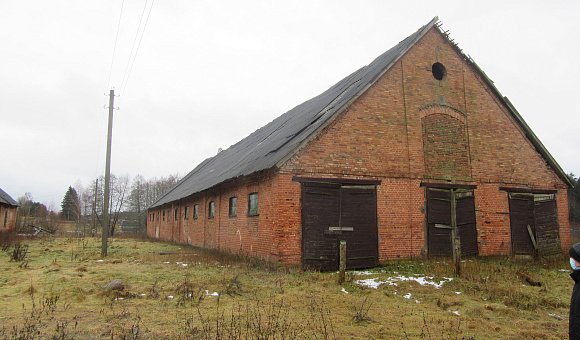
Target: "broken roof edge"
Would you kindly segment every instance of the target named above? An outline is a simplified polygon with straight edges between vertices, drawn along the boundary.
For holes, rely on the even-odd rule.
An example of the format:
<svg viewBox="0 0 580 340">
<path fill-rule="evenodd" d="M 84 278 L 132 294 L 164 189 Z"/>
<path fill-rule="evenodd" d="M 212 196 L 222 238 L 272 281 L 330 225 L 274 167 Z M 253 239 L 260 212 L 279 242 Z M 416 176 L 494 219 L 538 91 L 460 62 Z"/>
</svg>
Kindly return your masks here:
<svg viewBox="0 0 580 340">
<path fill-rule="evenodd" d="M 468 64 L 472 66 L 474 70 L 478 73 L 496 96 L 505 106 L 519 125 L 524 131 L 526 136 L 546 161 L 556 173 L 557 176 L 566 184 L 570 187 L 574 186 L 564 171 L 555 159 L 539 139 L 520 114 L 515 107 L 507 97 L 502 95 L 493 82 L 471 57 L 459 52 L 464 55 Z"/>
<path fill-rule="evenodd" d="M 565 182 L 569 187 L 573 187 L 573 185 L 564 171 L 555 159 L 535 134 L 519 113 L 515 107 L 507 97 L 502 95 L 501 93 L 494 83 L 472 58 L 472 57 L 467 54 L 449 37 L 449 33 L 441 28 L 441 25 L 436 25 L 440 32 L 461 57 L 473 68 L 476 73 L 480 75 L 485 82 L 496 96 L 505 106 L 521 128 L 524 130 L 526 136 L 546 161 L 556 173 L 557 176 Z"/>
</svg>

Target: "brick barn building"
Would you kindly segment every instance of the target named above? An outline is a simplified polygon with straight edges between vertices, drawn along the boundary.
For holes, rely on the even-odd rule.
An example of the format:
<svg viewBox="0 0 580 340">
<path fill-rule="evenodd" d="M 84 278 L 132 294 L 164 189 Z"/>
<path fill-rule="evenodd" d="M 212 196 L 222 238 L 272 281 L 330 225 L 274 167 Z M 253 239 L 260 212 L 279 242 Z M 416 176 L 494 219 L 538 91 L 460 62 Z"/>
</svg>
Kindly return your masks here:
<svg viewBox="0 0 580 340">
<path fill-rule="evenodd" d="M 18 204 L 15 200 L 4 191 L 0 187 L 0 231 L 15 229 L 16 223 L 17 212 Z"/>
<path fill-rule="evenodd" d="M 329 270 L 337 269 L 339 241 L 347 241 L 347 268 L 375 266 L 384 260 L 422 256 L 449 256 L 452 252 L 452 237 L 459 237 L 462 255 L 543 255 L 560 253 L 571 244 L 568 217 L 567 189 L 571 184 L 563 171 L 516 110 L 472 59 L 462 52 L 438 26 L 438 17 L 364 67 L 352 73 L 323 93 L 295 107 L 234 145 L 201 163 L 148 209 L 147 233 L 160 239 L 257 256 L 271 261 Z"/>
</svg>

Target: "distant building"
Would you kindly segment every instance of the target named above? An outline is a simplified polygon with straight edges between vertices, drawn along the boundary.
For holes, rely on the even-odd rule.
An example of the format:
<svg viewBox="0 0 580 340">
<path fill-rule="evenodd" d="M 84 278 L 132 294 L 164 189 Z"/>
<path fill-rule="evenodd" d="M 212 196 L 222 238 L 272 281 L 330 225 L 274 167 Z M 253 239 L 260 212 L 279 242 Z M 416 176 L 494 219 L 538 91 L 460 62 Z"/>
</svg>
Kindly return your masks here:
<svg viewBox="0 0 580 340">
<path fill-rule="evenodd" d="M 227 149 L 201 163 L 148 209 L 147 233 L 152 237 L 256 256 L 272 261 L 326 270 L 338 269 L 339 241 L 347 241 L 347 268 L 369 267 L 391 259 L 425 256 L 451 256 L 454 238 L 459 237 L 462 255 L 539 255 L 558 254 L 570 246 L 567 191 L 571 184 L 567 176 L 510 102 L 470 57 L 464 53 L 438 26 L 438 18 L 430 22 L 367 65 L 352 73 L 323 93 L 297 106 Z"/>
<path fill-rule="evenodd" d="M 6 230 L 15 229 L 16 223 L 17 210 L 18 206 L 17 202 L 4 191 L 0 187 L 0 231 Z"/>
</svg>

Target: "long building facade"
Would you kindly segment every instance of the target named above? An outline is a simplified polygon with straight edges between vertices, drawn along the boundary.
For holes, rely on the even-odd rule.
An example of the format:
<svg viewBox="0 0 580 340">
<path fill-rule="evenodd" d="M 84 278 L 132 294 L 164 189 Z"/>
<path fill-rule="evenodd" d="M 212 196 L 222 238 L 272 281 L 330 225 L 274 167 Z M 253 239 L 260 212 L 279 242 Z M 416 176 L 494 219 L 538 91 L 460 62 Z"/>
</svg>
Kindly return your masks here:
<svg viewBox="0 0 580 340">
<path fill-rule="evenodd" d="M 502 95 L 476 63 L 459 49 L 437 25 L 439 19 L 435 19 L 370 63 L 348 76 L 320 95 L 292 109 L 236 144 L 201 163 L 148 209 L 147 235 L 161 239 L 250 255 L 281 263 L 325 270 L 337 269 L 339 241 L 347 242 L 347 268 L 372 267 L 385 260 L 423 256 L 450 256 L 454 239 L 459 239 L 462 255 L 547 255 L 560 253 L 570 245 L 567 198 L 568 178 L 507 98 Z"/>
</svg>

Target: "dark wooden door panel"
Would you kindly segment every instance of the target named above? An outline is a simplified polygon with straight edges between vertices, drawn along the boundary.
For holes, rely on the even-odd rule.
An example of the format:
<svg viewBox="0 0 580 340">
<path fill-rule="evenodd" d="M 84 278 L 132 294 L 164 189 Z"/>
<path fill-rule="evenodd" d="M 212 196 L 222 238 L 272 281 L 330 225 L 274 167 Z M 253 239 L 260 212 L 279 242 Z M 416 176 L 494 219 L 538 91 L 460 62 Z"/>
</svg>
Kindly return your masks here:
<svg viewBox="0 0 580 340">
<path fill-rule="evenodd" d="M 458 234 L 460 238 L 461 250 L 461 255 L 478 255 L 477 232 L 476 224 L 475 205 L 473 191 L 469 190 L 468 191 L 458 190 L 455 192 L 456 198 L 456 219 Z"/>
<path fill-rule="evenodd" d="M 450 190 L 443 189 L 427 188 L 427 211 L 428 233 L 428 252 L 430 256 L 452 256 L 451 241 L 451 200 Z"/>
<path fill-rule="evenodd" d="M 533 194 L 522 194 L 510 193 L 509 206 L 510 214 L 512 253 L 528 255 L 534 253 L 534 247 L 527 228 L 528 224 L 535 235 L 534 207 Z"/>
<path fill-rule="evenodd" d="M 303 241 L 303 267 L 318 270 L 336 270 L 338 267 L 337 255 L 339 251 L 337 234 L 331 231 L 334 228 L 339 226 L 340 201 L 340 186 L 327 184 L 325 185 L 314 186 L 306 183 L 303 187 L 303 233 L 302 237 Z"/>
<path fill-rule="evenodd" d="M 340 240 L 346 241 L 347 245 L 347 261 L 346 265 L 348 269 L 371 267 L 378 265 L 378 235 L 376 211 L 376 191 L 375 186 L 343 186 L 341 190 L 341 230 Z"/>
<path fill-rule="evenodd" d="M 452 215 L 454 212 L 457 229 L 457 235 L 460 239 L 462 255 L 478 255 L 477 233 L 475 211 L 475 203 L 473 190 L 467 189 L 455 189 L 427 188 L 427 198 L 428 252 L 430 256 L 453 256 L 452 243 Z M 452 193 L 455 199 L 455 211 L 453 211 L 452 200 Z"/>
<path fill-rule="evenodd" d="M 378 239 L 376 193 L 376 187 L 372 185 L 347 185 L 320 183 L 302 183 L 302 199 L 303 229 L 302 240 L 303 264 L 304 268 L 329 271 L 338 269 L 339 253 L 339 241 L 344 240 L 347 244 L 347 269 L 377 266 L 378 262 Z"/>
</svg>

